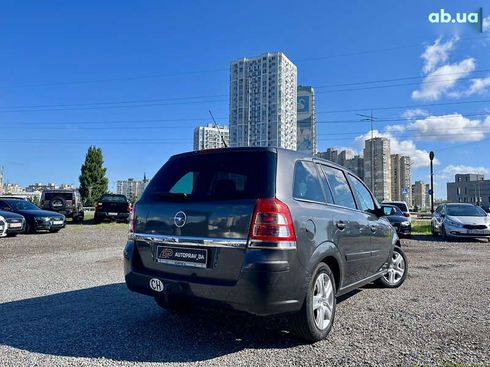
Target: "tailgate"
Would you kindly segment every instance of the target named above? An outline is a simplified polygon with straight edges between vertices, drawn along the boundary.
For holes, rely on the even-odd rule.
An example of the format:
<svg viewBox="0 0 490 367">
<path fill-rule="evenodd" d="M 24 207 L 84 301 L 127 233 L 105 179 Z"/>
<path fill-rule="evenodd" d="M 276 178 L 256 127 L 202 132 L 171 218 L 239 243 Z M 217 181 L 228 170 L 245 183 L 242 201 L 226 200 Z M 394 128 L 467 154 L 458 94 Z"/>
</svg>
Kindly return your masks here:
<svg viewBox="0 0 490 367">
<path fill-rule="evenodd" d="M 135 244 L 143 266 L 148 270 L 158 272 L 167 277 L 190 280 L 197 277 L 201 280 L 210 279 L 228 281 L 236 281 L 239 276 L 245 253 L 248 233 L 252 216 L 255 206 L 255 200 L 245 200 L 232 204 L 228 202 L 188 203 L 175 203 L 169 202 L 150 205 L 138 204 L 138 213 L 146 213 L 143 218 L 138 219 L 138 231 L 135 236 Z"/>
</svg>

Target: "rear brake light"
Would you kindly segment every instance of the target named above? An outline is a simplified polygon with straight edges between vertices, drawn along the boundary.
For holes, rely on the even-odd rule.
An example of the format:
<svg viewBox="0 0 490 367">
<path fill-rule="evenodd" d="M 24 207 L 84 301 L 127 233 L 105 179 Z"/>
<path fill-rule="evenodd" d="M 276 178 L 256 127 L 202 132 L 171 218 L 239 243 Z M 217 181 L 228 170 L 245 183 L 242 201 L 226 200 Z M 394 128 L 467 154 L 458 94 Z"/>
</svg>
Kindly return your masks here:
<svg viewBox="0 0 490 367">
<path fill-rule="evenodd" d="M 292 218 L 289 209 L 286 204 L 275 198 L 268 199 L 258 199 L 255 208 L 249 233 L 249 246 L 253 248 L 261 247 L 269 248 L 292 249 L 296 248 L 296 238 Z"/>
<path fill-rule="evenodd" d="M 131 203 L 128 203 L 127 205 L 127 209 L 128 213 L 131 213 L 132 207 Z"/>
</svg>

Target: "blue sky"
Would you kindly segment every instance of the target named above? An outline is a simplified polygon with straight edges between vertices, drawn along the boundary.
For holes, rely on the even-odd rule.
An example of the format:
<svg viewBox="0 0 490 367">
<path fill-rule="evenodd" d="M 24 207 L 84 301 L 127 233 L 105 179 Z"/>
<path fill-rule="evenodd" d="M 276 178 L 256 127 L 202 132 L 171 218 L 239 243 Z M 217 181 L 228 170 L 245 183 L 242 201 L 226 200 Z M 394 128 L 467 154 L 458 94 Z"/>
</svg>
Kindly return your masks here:
<svg viewBox="0 0 490 367">
<path fill-rule="evenodd" d="M 374 124 L 378 134 L 393 137 L 392 151 L 411 155 L 414 166 L 413 178 L 428 181 L 427 152 L 434 149 L 438 161 L 436 167 L 439 198 L 445 195 L 444 183 L 456 172 L 476 171 L 490 175 L 488 154 L 490 123 L 490 32 L 479 33 L 474 26 L 467 24 L 433 24 L 428 21 L 428 15 L 443 8 L 447 13 L 472 12 L 483 6 L 484 17 L 490 15 L 490 5 L 481 1 L 361 1 L 339 2 L 248 1 L 78 1 L 11 1 L 0 4 L 0 164 L 5 167 L 6 181 L 25 185 L 36 182 L 78 183 L 78 177 L 88 146 L 92 144 L 103 148 L 111 190 L 116 180 L 153 174 L 172 154 L 192 149 L 192 131 L 195 126 L 209 122 L 208 109 L 224 124 L 228 119 L 228 68 L 231 60 L 270 51 L 282 51 L 298 66 L 298 83 L 313 86 L 317 92 L 318 147 L 322 151 L 331 146 L 349 147 L 357 151 L 361 149 L 363 136 L 370 131 L 367 123 L 358 121 L 357 113 L 373 114 L 380 120 Z"/>
</svg>

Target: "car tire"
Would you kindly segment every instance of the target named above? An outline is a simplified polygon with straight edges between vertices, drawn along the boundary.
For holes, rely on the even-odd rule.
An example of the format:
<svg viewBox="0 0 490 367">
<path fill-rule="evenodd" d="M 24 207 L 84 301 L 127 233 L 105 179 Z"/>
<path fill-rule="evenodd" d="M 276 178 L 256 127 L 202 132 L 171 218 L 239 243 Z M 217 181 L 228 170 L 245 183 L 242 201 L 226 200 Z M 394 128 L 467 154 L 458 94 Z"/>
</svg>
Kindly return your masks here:
<svg viewBox="0 0 490 367">
<path fill-rule="evenodd" d="M 446 233 L 446 231 L 444 225 L 441 225 L 440 230 L 440 234 L 443 241 L 448 241 L 449 239 Z"/>
<path fill-rule="evenodd" d="M 12 233 L 10 234 L 6 234 L 7 237 L 16 237 L 18 233 Z"/>
<path fill-rule="evenodd" d="M 49 230 L 50 233 L 56 233 L 60 231 L 60 229 L 57 229 L 53 230 Z"/>
<path fill-rule="evenodd" d="M 435 235 L 436 237 L 437 233 L 436 231 L 433 223 L 431 223 L 431 232 L 434 237 Z"/>
<path fill-rule="evenodd" d="M 408 272 L 408 261 L 406 256 L 403 250 L 399 247 L 395 246 L 392 257 L 392 262 L 388 271 L 385 275 L 376 280 L 376 284 L 384 288 L 397 288 L 401 286 L 404 282 L 407 276 Z"/>
<path fill-rule="evenodd" d="M 308 285 L 306 298 L 300 311 L 292 315 L 289 321 L 292 333 L 305 340 L 312 343 L 322 340 L 327 337 L 331 330 L 334 322 L 336 307 L 336 288 L 335 279 L 331 270 L 328 265 L 324 263 L 320 263 L 315 270 Z"/>
<path fill-rule="evenodd" d="M 29 223 L 26 223 L 24 231 L 25 234 L 30 234 L 35 233 L 35 232 L 32 227 Z"/>
<path fill-rule="evenodd" d="M 183 298 L 174 297 L 166 295 L 167 296 L 155 296 L 154 298 L 158 306 L 167 311 L 176 314 L 182 314 L 188 312 L 190 308 L 190 304 L 182 299 Z"/>
</svg>

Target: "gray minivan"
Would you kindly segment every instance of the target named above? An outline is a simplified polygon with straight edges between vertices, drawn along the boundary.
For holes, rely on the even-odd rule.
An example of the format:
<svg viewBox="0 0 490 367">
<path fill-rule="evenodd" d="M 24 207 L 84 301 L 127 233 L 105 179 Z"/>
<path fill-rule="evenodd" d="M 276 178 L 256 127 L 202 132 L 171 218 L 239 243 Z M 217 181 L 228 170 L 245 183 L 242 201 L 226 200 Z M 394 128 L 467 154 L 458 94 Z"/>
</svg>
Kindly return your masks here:
<svg viewBox="0 0 490 367">
<path fill-rule="evenodd" d="M 130 290 L 154 297 L 159 306 L 172 310 L 178 310 L 189 304 L 206 303 L 259 315 L 288 314 L 292 331 L 308 341 L 317 341 L 326 337 L 331 329 L 335 315 L 337 297 L 370 282 L 393 288 L 400 286 L 407 276 L 407 262 L 398 237 L 371 193 L 360 179 L 346 169 L 331 162 L 288 150 L 276 148 L 226 148 L 180 154 L 171 157 L 150 182 L 141 199 L 133 208 L 128 241 L 124 251 L 125 281 Z"/>
</svg>

